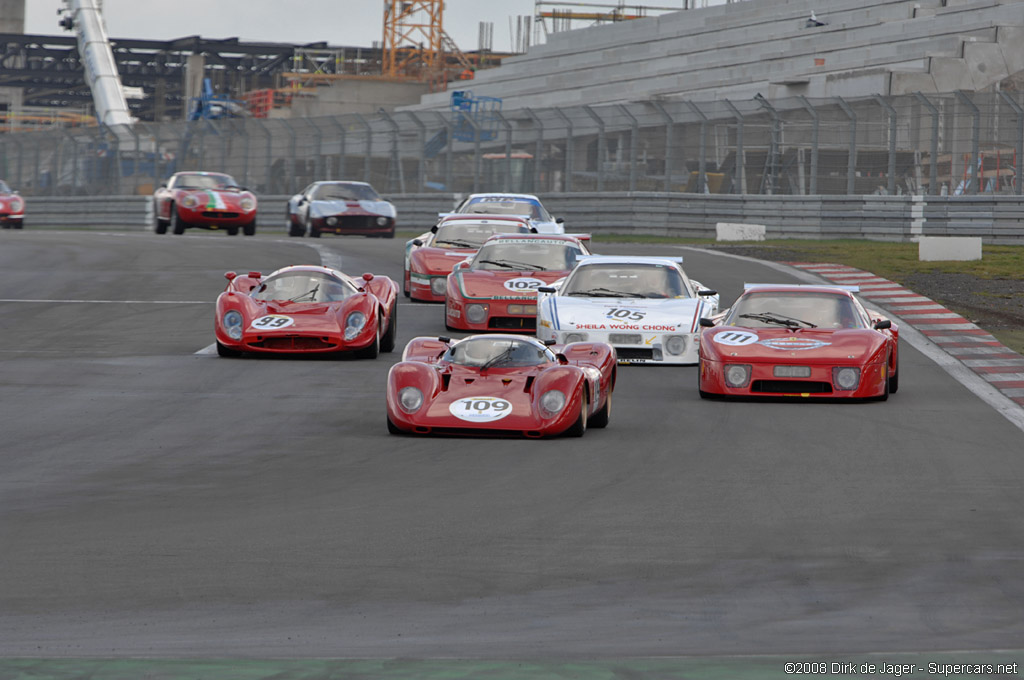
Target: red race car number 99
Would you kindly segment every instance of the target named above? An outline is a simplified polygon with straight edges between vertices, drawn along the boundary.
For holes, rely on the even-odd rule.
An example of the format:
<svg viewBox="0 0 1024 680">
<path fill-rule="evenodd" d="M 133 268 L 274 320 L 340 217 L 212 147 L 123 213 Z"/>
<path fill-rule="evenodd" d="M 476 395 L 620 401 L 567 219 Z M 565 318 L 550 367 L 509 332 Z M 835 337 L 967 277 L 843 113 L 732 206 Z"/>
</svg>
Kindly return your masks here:
<svg viewBox="0 0 1024 680">
<path fill-rule="evenodd" d="M 509 414 L 512 409 L 511 403 L 501 398 L 485 396 L 477 396 L 458 400 L 452 403 L 449 408 L 451 414 L 460 419 L 471 422 L 490 422 L 499 420 Z"/>
</svg>

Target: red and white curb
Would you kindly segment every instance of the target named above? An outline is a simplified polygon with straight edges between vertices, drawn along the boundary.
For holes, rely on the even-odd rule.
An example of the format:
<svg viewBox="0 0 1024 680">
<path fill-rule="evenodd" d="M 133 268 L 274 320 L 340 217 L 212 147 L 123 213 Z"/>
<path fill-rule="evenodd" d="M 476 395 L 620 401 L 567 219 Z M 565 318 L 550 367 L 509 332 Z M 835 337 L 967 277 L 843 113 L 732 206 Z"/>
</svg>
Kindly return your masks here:
<svg viewBox="0 0 1024 680">
<path fill-rule="evenodd" d="M 1016 404 L 1024 407 L 1024 357 L 1001 344 L 994 336 L 963 317 L 930 299 L 905 288 L 899 284 L 855 268 L 836 264 L 808 263 L 786 263 L 792 266 L 811 273 L 837 284 L 859 286 L 861 297 L 878 305 L 901 319 L 903 323 L 914 328 L 945 352 L 956 359 Z"/>
</svg>

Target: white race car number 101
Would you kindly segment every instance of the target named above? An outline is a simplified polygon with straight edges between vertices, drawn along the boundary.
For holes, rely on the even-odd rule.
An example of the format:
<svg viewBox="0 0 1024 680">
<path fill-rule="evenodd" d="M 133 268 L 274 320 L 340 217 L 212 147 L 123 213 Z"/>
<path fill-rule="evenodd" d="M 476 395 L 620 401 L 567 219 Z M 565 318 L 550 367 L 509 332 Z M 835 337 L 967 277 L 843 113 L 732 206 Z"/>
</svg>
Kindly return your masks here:
<svg viewBox="0 0 1024 680">
<path fill-rule="evenodd" d="M 252 328 L 259 330 L 274 330 L 288 327 L 294 323 L 294 318 L 283 315 L 266 315 L 252 321 Z"/>
<path fill-rule="evenodd" d="M 501 398 L 486 396 L 476 396 L 458 400 L 452 403 L 449 408 L 451 414 L 460 419 L 471 422 L 490 422 L 502 419 L 511 412 L 512 406 L 510 402 Z"/>
</svg>

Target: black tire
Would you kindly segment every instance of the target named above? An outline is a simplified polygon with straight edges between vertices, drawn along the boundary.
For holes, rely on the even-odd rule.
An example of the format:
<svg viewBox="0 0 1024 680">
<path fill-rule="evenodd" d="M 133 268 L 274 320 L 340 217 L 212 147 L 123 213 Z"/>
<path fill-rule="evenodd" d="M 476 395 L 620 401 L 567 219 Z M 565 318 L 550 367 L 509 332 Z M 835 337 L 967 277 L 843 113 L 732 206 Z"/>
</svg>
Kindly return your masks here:
<svg viewBox="0 0 1024 680">
<path fill-rule="evenodd" d="M 399 435 L 404 434 L 404 431 L 400 429 L 391 421 L 390 417 L 386 417 L 388 433 L 395 435 Z"/>
<path fill-rule="evenodd" d="M 884 402 L 889 398 L 890 390 L 891 378 L 887 375 L 885 380 L 883 382 L 883 390 L 882 394 L 875 397 L 875 400 Z M 886 371 L 888 371 L 888 365 L 886 367 Z"/>
<path fill-rule="evenodd" d="M 395 232 L 393 228 L 391 231 L 383 235 L 383 238 L 389 239 L 393 239 L 395 236 Z"/>
<path fill-rule="evenodd" d="M 13 229 L 18 230 L 22 230 L 24 225 L 23 220 L 19 220 L 13 223 Z"/>
<path fill-rule="evenodd" d="M 5 229 L 9 229 L 13 228 L 11 224 L 14 224 L 6 221 L 1 224 L 0 228 Z"/>
<path fill-rule="evenodd" d="M 239 232 L 239 228 L 238 226 L 234 226 L 232 227 L 227 227 L 226 229 L 226 233 L 230 236 L 237 236 Z"/>
<path fill-rule="evenodd" d="M 176 235 L 183 235 L 187 226 L 178 213 L 175 205 L 171 203 L 170 214 L 170 225 L 172 232 Z"/>
<path fill-rule="evenodd" d="M 226 347 L 218 341 L 216 343 L 218 355 L 222 357 L 231 358 L 239 357 L 243 354 L 241 351 Z"/>
<path fill-rule="evenodd" d="M 409 279 L 410 275 L 408 271 L 405 271 L 403 277 L 403 293 L 406 298 L 411 298 L 410 282 Z"/>
<path fill-rule="evenodd" d="M 387 353 L 391 352 L 395 349 L 398 320 L 397 317 L 397 301 L 391 305 L 390 318 L 388 329 L 381 339 L 380 344 L 380 351 Z"/>
<path fill-rule="evenodd" d="M 612 404 L 612 391 L 609 389 L 604 406 L 597 413 L 593 415 L 588 424 L 589 427 L 596 428 L 606 428 L 610 420 Z"/>
<path fill-rule="evenodd" d="M 889 387 L 889 393 L 894 394 L 898 391 L 899 387 L 899 361 L 898 357 L 897 357 L 892 376 L 890 376 L 888 381 Z"/>
<path fill-rule="evenodd" d="M 581 401 L 580 413 L 577 419 L 572 426 L 565 431 L 565 435 L 571 437 L 582 437 L 587 429 L 588 411 L 589 404 L 587 398 L 586 392 L 584 390 Z"/>
<path fill-rule="evenodd" d="M 378 324 L 377 331 L 374 336 L 374 341 L 367 347 L 357 351 L 357 356 L 361 358 L 370 359 L 375 359 L 379 356 L 381 349 L 380 319 L 378 319 Z"/>
<path fill-rule="evenodd" d="M 247 224 L 243 225 L 242 229 L 245 236 L 254 236 L 256 232 L 256 223 L 255 219 Z"/>
<path fill-rule="evenodd" d="M 154 230 L 156 234 L 166 234 L 168 227 L 168 223 L 160 218 L 159 213 L 156 209 L 156 205 L 154 203 Z"/>
<path fill-rule="evenodd" d="M 308 236 L 312 238 L 319 238 L 321 235 L 319 231 L 313 226 L 312 221 L 307 219 L 305 227 L 305 230 Z"/>
<path fill-rule="evenodd" d="M 291 237 L 301 237 L 305 236 L 305 231 L 300 225 L 296 225 L 289 215 L 287 221 L 288 235 Z"/>
</svg>

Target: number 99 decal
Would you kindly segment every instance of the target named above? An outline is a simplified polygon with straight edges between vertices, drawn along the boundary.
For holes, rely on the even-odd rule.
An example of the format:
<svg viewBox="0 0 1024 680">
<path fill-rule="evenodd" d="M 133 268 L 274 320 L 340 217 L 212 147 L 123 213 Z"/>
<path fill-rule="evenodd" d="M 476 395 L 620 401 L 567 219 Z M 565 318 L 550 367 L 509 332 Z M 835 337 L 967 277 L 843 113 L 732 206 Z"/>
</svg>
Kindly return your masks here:
<svg viewBox="0 0 1024 680">
<path fill-rule="evenodd" d="M 292 317 L 281 315 L 266 315 L 253 321 L 251 325 L 253 329 L 262 330 L 273 330 L 285 328 L 292 325 L 295 321 Z"/>
<path fill-rule="evenodd" d="M 511 403 L 501 398 L 485 396 L 476 396 L 458 400 L 452 403 L 449 408 L 450 413 L 457 418 L 471 422 L 490 422 L 500 420 L 509 414 L 512 409 Z"/>
</svg>

